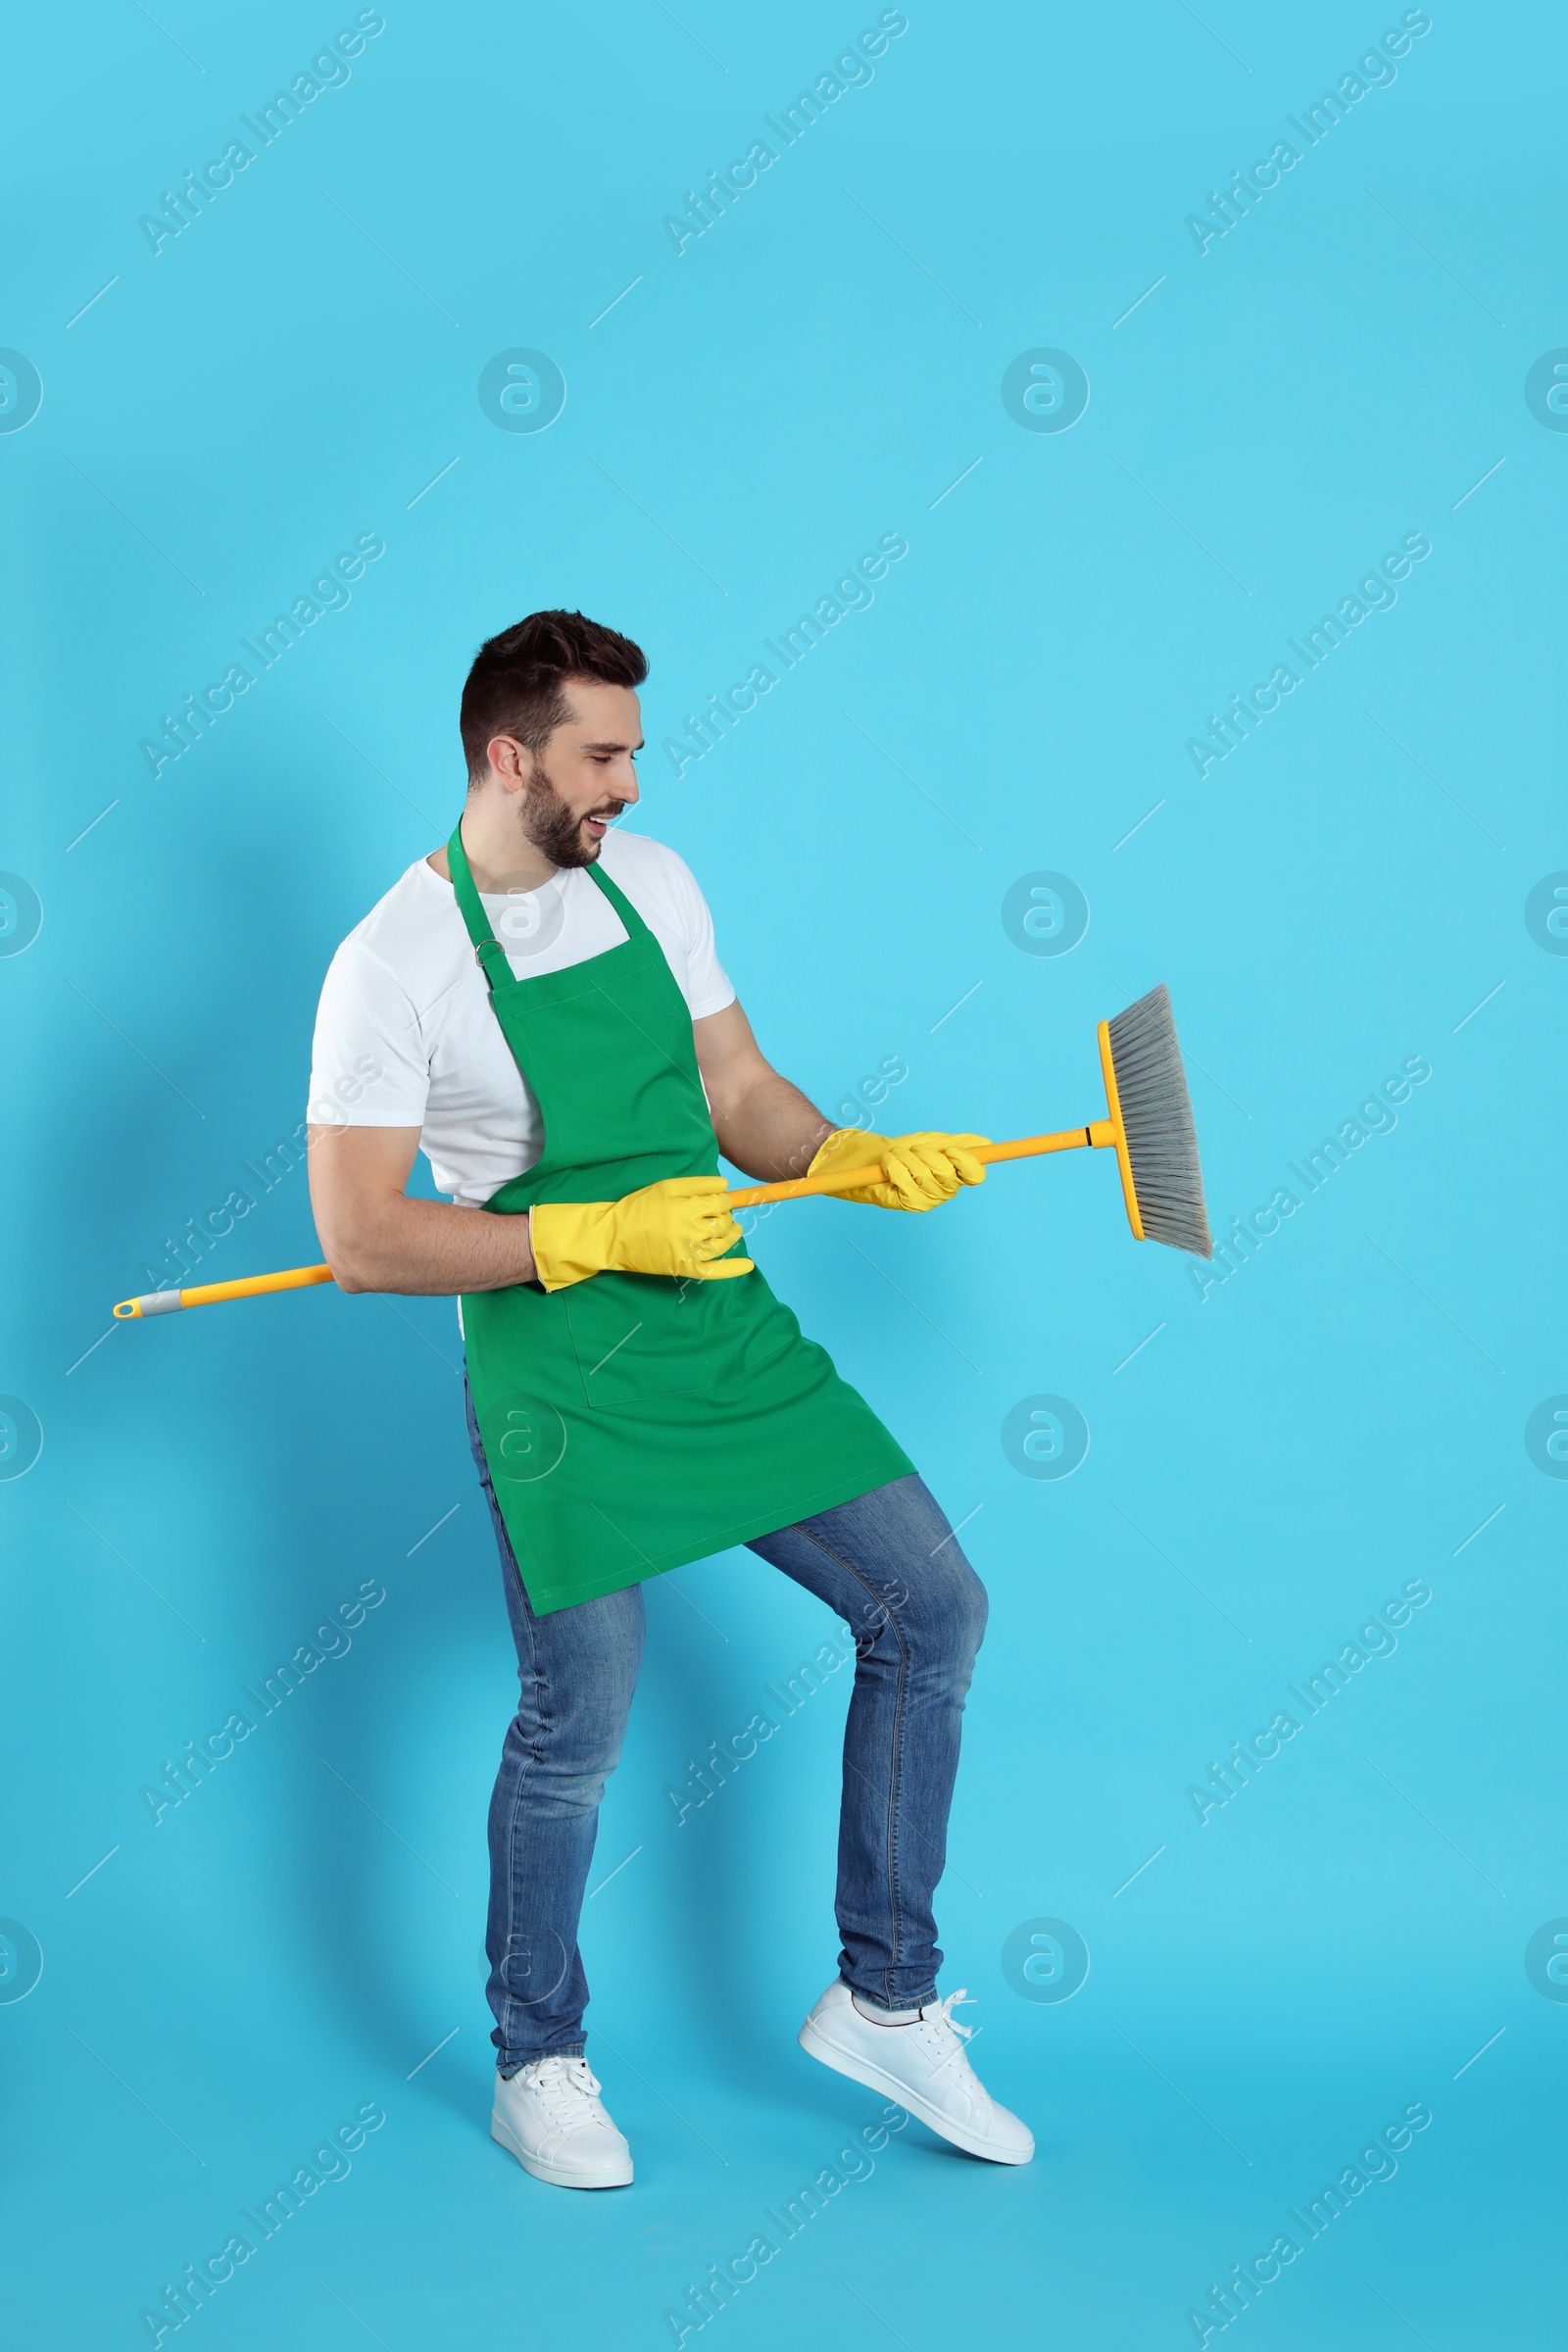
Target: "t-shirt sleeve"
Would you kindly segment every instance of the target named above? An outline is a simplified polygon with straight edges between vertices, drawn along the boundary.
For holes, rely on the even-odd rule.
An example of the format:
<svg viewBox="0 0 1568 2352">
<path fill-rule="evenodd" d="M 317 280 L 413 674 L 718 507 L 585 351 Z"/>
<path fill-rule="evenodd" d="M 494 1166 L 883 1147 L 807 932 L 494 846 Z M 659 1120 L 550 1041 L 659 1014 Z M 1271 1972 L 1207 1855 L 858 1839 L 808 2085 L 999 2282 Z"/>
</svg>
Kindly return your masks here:
<svg viewBox="0 0 1568 2352">
<path fill-rule="evenodd" d="M 315 1029 L 308 1117 L 318 1125 L 422 1127 L 430 1080 L 427 1051 L 416 1009 L 391 970 L 370 951 L 353 939 L 344 942 L 332 959 L 321 993 Z"/>
<path fill-rule="evenodd" d="M 686 950 L 688 1005 L 693 1020 L 714 1013 L 735 1001 L 736 991 L 717 957 L 713 924 L 710 908 L 690 869 L 675 854 L 670 853 L 672 879 Z"/>
</svg>

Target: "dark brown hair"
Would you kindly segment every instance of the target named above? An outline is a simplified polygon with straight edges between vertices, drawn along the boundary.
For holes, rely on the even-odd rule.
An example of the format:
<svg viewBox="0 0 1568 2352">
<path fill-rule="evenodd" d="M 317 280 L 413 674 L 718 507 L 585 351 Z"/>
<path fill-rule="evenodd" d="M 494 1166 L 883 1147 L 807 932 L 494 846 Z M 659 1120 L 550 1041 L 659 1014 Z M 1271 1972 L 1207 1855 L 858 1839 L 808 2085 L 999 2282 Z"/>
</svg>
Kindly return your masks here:
<svg viewBox="0 0 1568 2352">
<path fill-rule="evenodd" d="M 537 754 L 570 713 L 564 682 L 576 675 L 633 689 L 648 676 L 648 662 L 640 648 L 626 637 L 573 611 L 537 612 L 484 643 L 475 657 L 463 692 L 460 721 L 465 756 L 470 781 L 488 772 L 487 746 L 496 735 L 510 735 Z"/>
</svg>

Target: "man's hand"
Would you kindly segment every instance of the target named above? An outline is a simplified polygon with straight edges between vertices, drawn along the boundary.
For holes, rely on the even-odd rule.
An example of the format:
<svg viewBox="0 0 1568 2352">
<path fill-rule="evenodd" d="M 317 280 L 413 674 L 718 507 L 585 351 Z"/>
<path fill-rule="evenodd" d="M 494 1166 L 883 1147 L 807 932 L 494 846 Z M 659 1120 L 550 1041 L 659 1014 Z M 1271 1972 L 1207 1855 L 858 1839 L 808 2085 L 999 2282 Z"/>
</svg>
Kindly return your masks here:
<svg viewBox="0 0 1568 2352">
<path fill-rule="evenodd" d="M 309 1128 L 310 1188 L 317 1232 L 338 1287 L 349 1293 L 374 1291 L 411 1295 L 450 1295 L 498 1289 L 536 1279 L 526 1215 L 494 1215 L 455 1204 L 408 1198 L 405 1189 L 419 1144 L 418 1128 L 313 1126 Z"/>
<path fill-rule="evenodd" d="M 552 1292 L 610 1269 L 699 1280 L 730 1279 L 756 1270 L 749 1257 L 730 1258 L 722 1254 L 742 1240 L 742 1232 L 729 1211 L 723 1178 L 716 1175 L 663 1180 L 612 1202 L 537 1204 L 531 1212 L 532 1243 L 538 1279 Z"/>
<path fill-rule="evenodd" d="M 891 1139 L 848 1128 L 830 1135 L 814 1155 L 808 1173 L 816 1176 L 880 1163 L 886 1172 L 884 1181 L 834 1193 L 837 1199 L 900 1210 L 922 1211 L 951 1200 L 961 1187 L 983 1183 L 987 1169 L 972 1149 L 991 1140 L 975 1134 L 918 1133 Z"/>
</svg>

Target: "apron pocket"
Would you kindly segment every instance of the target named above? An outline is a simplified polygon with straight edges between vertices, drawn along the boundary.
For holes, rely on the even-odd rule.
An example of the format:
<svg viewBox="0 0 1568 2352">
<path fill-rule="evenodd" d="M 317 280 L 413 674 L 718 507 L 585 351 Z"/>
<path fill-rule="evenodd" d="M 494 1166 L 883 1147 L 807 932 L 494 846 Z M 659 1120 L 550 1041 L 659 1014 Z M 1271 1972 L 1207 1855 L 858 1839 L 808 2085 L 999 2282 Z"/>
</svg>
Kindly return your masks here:
<svg viewBox="0 0 1568 2352">
<path fill-rule="evenodd" d="M 751 1317 L 735 1296 L 759 1277 L 738 1281 L 682 1283 L 663 1277 L 605 1271 L 569 1287 L 564 1294 L 567 1319 L 589 1405 L 608 1407 L 634 1400 L 711 1390 L 743 1341 Z"/>
</svg>

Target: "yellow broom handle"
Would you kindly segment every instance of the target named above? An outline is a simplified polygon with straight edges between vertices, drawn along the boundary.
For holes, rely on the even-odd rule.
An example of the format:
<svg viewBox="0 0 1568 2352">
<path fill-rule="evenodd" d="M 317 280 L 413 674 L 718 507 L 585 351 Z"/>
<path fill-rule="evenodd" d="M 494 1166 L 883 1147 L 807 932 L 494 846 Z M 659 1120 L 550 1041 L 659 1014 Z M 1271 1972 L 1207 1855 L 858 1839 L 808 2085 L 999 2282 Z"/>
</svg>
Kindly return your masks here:
<svg viewBox="0 0 1568 2352">
<path fill-rule="evenodd" d="M 334 1278 L 328 1264 L 318 1264 L 181 1290 L 162 1292 L 121 1301 L 113 1309 L 116 1319 L 130 1319 L 182 1308 L 231 1300 L 332 1282 Z"/>
<path fill-rule="evenodd" d="M 116 1319 L 133 1319 L 190 1307 L 244 1298 L 333 1282 L 330 1266 L 320 1264 L 180 1290 L 156 1293 L 119 1302 L 113 1309 Z M 726 1195 L 732 1208 L 852 1190 L 886 1181 L 886 1172 L 879 1162 L 823 1175 L 733 1190 Z M 1115 1147 L 1117 1133 L 1111 1120 L 1099 1120 L 1088 1125 L 1034 1137 L 974 1147 L 975 1156 L 989 1163 L 1089 1147 Z"/>
<path fill-rule="evenodd" d="M 879 1164 L 844 1169 L 830 1174 L 734 1190 L 728 1194 L 728 1203 L 733 1208 L 861 1188 L 886 1180 L 886 1170 Z M 1110 1120 L 1102 1120 L 1083 1126 L 1034 1137 L 973 1147 L 974 1156 L 989 1163 L 1089 1147 L 1115 1147 L 1115 1130 Z"/>
</svg>

